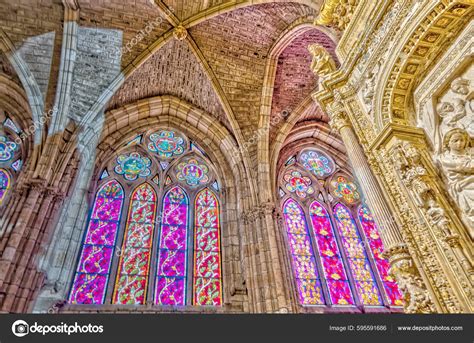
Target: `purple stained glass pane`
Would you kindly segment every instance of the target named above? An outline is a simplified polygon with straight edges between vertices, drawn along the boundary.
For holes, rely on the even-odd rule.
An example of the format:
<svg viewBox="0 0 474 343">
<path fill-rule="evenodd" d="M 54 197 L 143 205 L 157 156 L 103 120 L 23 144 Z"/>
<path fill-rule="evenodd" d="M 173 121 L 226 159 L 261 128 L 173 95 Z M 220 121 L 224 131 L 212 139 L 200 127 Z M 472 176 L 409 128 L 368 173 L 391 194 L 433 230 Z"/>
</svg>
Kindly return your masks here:
<svg viewBox="0 0 474 343">
<path fill-rule="evenodd" d="M 160 243 L 160 248 L 164 249 L 175 250 L 186 250 L 187 237 L 186 236 L 186 227 L 181 225 L 182 226 L 176 226 L 162 225 L 162 239 Z"/>
<path fill-rule="evenodd" d="M 181 278 L 157 277 L 157 283 L 155 299 L 155 303 L 162 305 L 173 305 L 171 306 L 180 305 L 184 305 L 185 301 L 185 279 Z"/>
<path fill-rule="evenodd" d="M 110 266 L 111 259 L 113 248 L 103 246 L 85 245 L 84 244 L 79 264 L 77 270 L 78 272 L 87 273 L 107 274 Z"/>
<path fill-rule="evenodd" d="M 72 289 L 70 297 L 70 303 L 77 304 L 103 304 L 105 293 L 105 288 L 109 277 L 105 275 L 77 273 L 74 280 Z"/>
<path fill-rule="evenodd" d="M 321 285 L 319 280 L 315 279 L 296 279 L 297 284 L 298 294 L 300 303 L 304 305 L 320 305 L 324 304 L 325 299 L 324 301 Z"/>
<path fill-rule="evenodd" d="M 98 219 L 106 221 L 118 221 L 120 216 L 122 204 L 122 199 L 111 198 L 103 197 L 98 197 L 96 200 L 96 207 L 94 213 L 92 217 L 94 219 Z"/>
<path fill-rule="evenodd" d="M 185 276 L 186 266 L 186 251 L 170 250 L 166 250 L 162 249 L 164 250 L 160 250 L 159 267 L 158 269 L 159 275 L 168 276 Z"/>
<path fill-rule="evenodd" d="M 109 275 L 111 262 L 115 246 L 117 224 L 120 217 L 123 200 L 123 189 L 117 181 L 111 180 L 100 188 L 96 196 L 93 209 L 84 240 L 84 244 L 82 248 L 75 278 L 69 299 L 70 303 L 79 304 L 102 304 L 105 296 L 106 288 Z"/>
<path fill-rule="evenodd" d="M 187 196 L 183 189 L 179 187 L 174 187 L 166 193 L 163 204 L 158 256 L 157 280 L 155 294 L 155 303 L 161 305 L 185 305 L 185 301 L 187 262 L 187 247 L 188 215 L 189 204 Z"/>
<path fill-rule="evenodd" d="M 89 229 L 85 239 L 84 244 L 91 244 L 106 245 L 110 246 L 114 244 L 117 228 L 117 223 L 115 222 L 96 220 L 91 220 Z"/>
</svg>

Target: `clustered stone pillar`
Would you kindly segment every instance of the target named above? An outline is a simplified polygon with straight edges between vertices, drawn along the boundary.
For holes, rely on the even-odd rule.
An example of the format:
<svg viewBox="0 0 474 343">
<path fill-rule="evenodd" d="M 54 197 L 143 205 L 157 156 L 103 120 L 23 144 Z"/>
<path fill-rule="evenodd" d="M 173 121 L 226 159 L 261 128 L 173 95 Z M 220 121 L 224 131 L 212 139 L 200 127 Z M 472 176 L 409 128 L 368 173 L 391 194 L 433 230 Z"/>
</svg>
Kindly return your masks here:
<svg viewBox="0 0 474 343">
<path fill-rule="evenodd" d="M 406 245 L 377 180 L 372 172 L 363 149 L 359 142 L 345 111 L 338 111 L 331 114 L 331 118 L 330 125 L 340 133 L 356 176 L 361 186 L 367 201 L 373 213 L 379 227 L 380 235 L 385 247 L 385 253 L 390 263 L 391 269 L 390 271 L 397 281 L 400 290 L 404 295 L 405 311 L 409 313 L 429 313 L 434 312 L 434 306 Z"/>
</svg>

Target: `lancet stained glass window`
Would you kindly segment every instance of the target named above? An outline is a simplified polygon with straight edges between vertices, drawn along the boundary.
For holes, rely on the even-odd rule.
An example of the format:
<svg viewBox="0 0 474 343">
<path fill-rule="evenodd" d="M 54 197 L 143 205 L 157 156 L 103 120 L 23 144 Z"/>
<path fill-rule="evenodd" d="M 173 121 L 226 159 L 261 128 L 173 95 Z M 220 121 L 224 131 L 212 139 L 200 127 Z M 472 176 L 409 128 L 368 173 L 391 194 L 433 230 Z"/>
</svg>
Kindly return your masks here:
<svg viewBox="0 0 474 343">
<path fill-rule="evenodd" d="M 191 148 L 188 139 L 181 134 L 168 130 L 162 130 L 163 135 L 142 133 L 137 136 L 143 137 L 132 144 L 122 144 L 123 148 L 98 167 L 99 172 L 98 181 L 100 185 L 93 204 L 69 298 L 71 304 L 92 304 L 143 305 L 150 301 L 157 305 L 170 306 L 194 305 L 199 306 L 221 306 L 223 302 L 223 281 L 220 242 L 221 225 L 219 203 L 219 193 L 218 180 L 206 156 Z M 150 148 L 150 143 L 159 143 L 160 150 L 156 147 Z M 122 208 L 126 204 L 129 210 L 122 215 Z"/>
<path fill-rule="evenodd" d="M 194 261 L 194 304 L 199 305 L 221 305 L 222 301 L 221 268 L 220 258 L 219 212 L 217 197 L 210 190 L 206 188 L 197 195 L 195 206 Z"/>
<path fill-rule="evenodd" d="M 84 242 L 82 248 L 70 297 L 70 302 L 78 304 L 103 304 L 110 272 L 111 263 L 114 252 L 117 234 L 122 208 L 124 198 L 123 189 L 117 181 L 112 180 L 101 187 L 97 193 Z"/>
<path fill-rule="evenodd" d="M 158 258 L 158 267 L 156 283 L 155 303 L 161 305 L 185 305 L 187 262 L 187 242 L 188 220 L 189 203 L 188 198 L 183 189 L 177 186 L 168 191 L 164 198 L 162 214 L 162 219 Z"/>
<path fill-rule="evenodd" d="M 374 220 L 368 208 L 360 205 L 362 200 L 356 186 L 356 181 L 333 160 L 327 153 L 311 148 L 291 156 L 291 165 L 283 164 L 279 175 L 278 198 L 281 198 L 285 228 L 295 281 L 295 289 L 301 306 L 316 305 L 347 307 L 397 307 L 402 305 L 402 298 L 395 282 L 388 274 L 388 262 L 382 256 L 383 246 Z M 306 192 L 304 196 L 297 194 L 298 187 L 288 186 L 291 175 L 305 178 L 305 184 L 314 188 L 313 192 Z"/>
<path fill-rule="evenodd" d="M 287 228 L 287 236 L 292 260 L 293 270 L 297 285 L 300 303 L 304 305 L 321 305 L 325 303 L 321 287 L 321 282 L 318 273 L 315 260 L 315 256 L 311 245 L 309 232 L 306 223 L 303 211 L 296 201 L 289 199 L 284 206 L 284 216 Z"/>
<path fill-rule="evenodd" d="M 115 285 L 115 294 L 113 302 L 121 304 L 143 304 L 145 303 L 149 272 L 151 253 L 152 240 L 154 228 L 155 209 L 156 197 L 155 192 L 149 184 L 145 183 L 137 187 L 131 197 L 131 201 L 123 246 L 121 252 L 116 284 Z"/>
<path fill-rule="evenodd" d="M 322 264 L 325 275 L 332 304 L 343 305 L 353 305 L 354 302 L 348 279 L 346 274 L 339 249 L 330 220 L 330 218 L 325 208 L 315 200 L 310 207 L 310 213 L 312 225 L 322 261 Z"/>
</svg>

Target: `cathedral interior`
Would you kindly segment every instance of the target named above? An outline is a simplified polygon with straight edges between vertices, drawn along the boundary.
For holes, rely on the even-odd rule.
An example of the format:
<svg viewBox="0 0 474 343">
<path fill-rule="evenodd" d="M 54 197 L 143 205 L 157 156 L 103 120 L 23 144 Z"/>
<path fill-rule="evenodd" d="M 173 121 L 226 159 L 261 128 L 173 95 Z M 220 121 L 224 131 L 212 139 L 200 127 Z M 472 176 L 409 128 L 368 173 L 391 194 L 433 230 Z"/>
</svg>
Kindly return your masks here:
<svg viewBox="0 0 474 343">
<path fill-rule="evenodd" d="M 474 75 L 473 60 L 474 44 L 474 0 L 302 0 L 296 1 L 238 0 L 0 0 L 0 313 L 474 313 Z"/>
</svg>

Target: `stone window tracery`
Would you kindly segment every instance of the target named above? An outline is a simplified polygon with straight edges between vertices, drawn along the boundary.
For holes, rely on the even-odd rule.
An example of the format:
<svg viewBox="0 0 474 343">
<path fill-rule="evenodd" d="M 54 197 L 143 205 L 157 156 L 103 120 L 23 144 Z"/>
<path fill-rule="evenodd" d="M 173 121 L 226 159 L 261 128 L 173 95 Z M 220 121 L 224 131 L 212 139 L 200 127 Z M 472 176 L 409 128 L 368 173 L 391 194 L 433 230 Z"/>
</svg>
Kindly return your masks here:
<svg viewBox="0 0 474 343">
<path fill-rule="evenodd" d="M 128 143 L 100 170 L 96 193 L 70 293 L 69 304 L 90 304 L 143 305 L 152 301 L 155 305 L 172 306 L 198 305 L 222 306 L 222 270 L 221 266 L 219 184 L 209 160 L 191 145 L 187 137 L 175 131 L 167 129 L 136 136 Z"/>
</svg>

